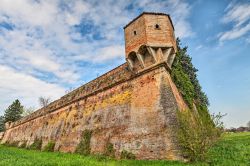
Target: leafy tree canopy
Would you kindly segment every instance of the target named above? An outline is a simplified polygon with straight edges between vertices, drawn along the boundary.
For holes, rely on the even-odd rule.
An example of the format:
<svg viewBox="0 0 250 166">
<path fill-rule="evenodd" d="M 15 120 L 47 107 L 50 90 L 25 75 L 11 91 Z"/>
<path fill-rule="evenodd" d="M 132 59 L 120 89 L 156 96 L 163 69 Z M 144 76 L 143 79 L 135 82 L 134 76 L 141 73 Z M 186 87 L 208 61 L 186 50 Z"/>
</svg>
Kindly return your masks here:
<svg viewBox="0 0 250 166">
<path fill-rule="evenodd" d="M 23 107 L 18 99 L 16 100 L 5 110 L 4 117 L 5 120 L 3 121 L 7 122 L 11 121 L 12 122 L 19 120 L 22 116 L 23 111 Z"/>
<path fill-rule="evenodd" d="M 49 104 L 51 101 L 52 100 L 48 97 L 39 97 L 39 99 L 38 100 L 41 107 L 46 107 L 48 104 L 49 106 Z"/>
<path fill-rule="evenodd" d="M 247 127 L 250 128 L 250 120 L 247 124 Z"/>
<path fill-rule="evenodd" d="M 198 70 L 194 67 L 192 63 L 192 59 L 187 53 L 187 47 L 181 47 L 181 44 L 179 39 L 177 39 L 177 49 L 178 49 L 172 68 L 171 76 L 176 85 L 183 97 L 186 102 L 189 106 L 191 109 L 194 102 L 197 105 L 208 107 L 209 105 L 209 101 L 206 95 L 202 90 L 201 86 L 199 83 L 197 76 L 197 72 Z"/>
</svg>

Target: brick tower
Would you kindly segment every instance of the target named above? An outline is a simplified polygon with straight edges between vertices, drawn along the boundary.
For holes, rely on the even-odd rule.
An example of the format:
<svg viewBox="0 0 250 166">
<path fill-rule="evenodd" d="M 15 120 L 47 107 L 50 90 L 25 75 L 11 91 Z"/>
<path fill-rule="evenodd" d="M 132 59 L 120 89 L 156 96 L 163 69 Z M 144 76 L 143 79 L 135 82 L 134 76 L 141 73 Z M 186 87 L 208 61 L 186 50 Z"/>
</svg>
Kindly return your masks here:
<svg viewBox="0 0 250 166">
<path fill-rule="evenodd" d="M 126 61 L 128 62 L 130 69 L 137 73 L 146 69 L 154 66 L 160 63 L 165 63 L 170 69 L 175 56 L 176 48 L 176 42 L 174 32 L 174 28 L 171 19 L 168 14 L 160 13 L 154 13 L 144 12 L 133 20 L 128 24 L 124 27 L 125 37 L 125 43 Z"/>
</svg>

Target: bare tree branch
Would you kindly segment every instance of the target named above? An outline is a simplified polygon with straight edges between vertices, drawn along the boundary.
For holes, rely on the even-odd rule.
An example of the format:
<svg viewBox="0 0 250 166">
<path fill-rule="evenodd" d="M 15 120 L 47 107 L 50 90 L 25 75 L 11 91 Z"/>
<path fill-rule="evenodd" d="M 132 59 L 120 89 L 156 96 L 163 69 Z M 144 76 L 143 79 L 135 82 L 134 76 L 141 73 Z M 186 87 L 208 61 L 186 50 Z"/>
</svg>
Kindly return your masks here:
<svg viewBox="0 0 250 166">
<path fill-rule="evenodd" d="M 45 97 L 39 97 L 39 100 L 38 98 L 40 106 L 42 107 L 46 107 L 48 105 L 50 105 L 48 104 L 52 101 L 51 100 L 48 96 L 47 98 Z"/>
</svg>

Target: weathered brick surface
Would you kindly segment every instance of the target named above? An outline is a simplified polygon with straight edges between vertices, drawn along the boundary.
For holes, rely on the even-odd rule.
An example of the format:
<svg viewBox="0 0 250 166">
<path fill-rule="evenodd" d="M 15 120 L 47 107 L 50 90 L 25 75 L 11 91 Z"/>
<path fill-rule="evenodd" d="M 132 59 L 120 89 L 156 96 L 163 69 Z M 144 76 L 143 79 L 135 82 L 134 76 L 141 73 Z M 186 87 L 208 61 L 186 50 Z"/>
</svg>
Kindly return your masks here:
<svg viewBox="0 0 250 166">
<path fill-rule="evenodd" d="M 80 87 L 66 95 L 48 105 L 47 107 L 43 108 L 24 118 L 18 121 L 11 125 L 15 126 L 25 122 L 31 120 L 40 116 L 46 115 L 48 113 L 53 112 L 53 111 L 66 106 L 75 101 L 81 100 L 81 99 L 85 98 L 90 95 L 93 95 L 99 91 L 101 91 L 106 88 L 114 84 L 128 80 L 131 77 L 133 73 L 129 72 L 129 70 L 127 64 L 125 63 L 110 71 L 105 74 L 86 84 Z"/>
<path fill-rule="evenodd" d="M 186 105 L 170 77 L 168 64 L 165 60 L 159 59 L 156 63 L 153 59 L 153 54 L 146 52 L 141 52 L 143 55 L 143 62 L 148 66 L 138 72 L 129 69 L 128 63 L 124 63 L 116 68 L 55 101 L 46 107 L 41 109 L 30 115 L 14 123 L 7 124 L 7 129 L 2 138 L 1 143 L 10 142 L 8 143 L 19 142 L 20 145 L 26 142 L 29 146 L 33 143 L 35 139 L 41 139 L 43 143 L 43 147 L 50 141 L 56 141 L 55 150 L 66 152 L 74 152 L 81 139 L 83 131 L 90 130 L 93 132 L 90 140 L 91 153 L 96 154 L 105 153 L 106 148 L 109 143 L 113 143 L 116 157 L 119 158 L 121 151 L 126 150 L 135 154 L 137 159 L 167 159 L 172 160 L 181 159 L 178 149 L 178 145 L 176 135 L 176 111 L 186 109 Z M 168 16 L 160 15 L 153 18 L 149 15 L 142 15 L 142 16 L 125 28 L 126 48 L 126 52 L 140 46 L 145 42 L 153 44 L 161 43 L 169 44 L 174 48 L 173 28 Z M 138 33 L 145 33 L 137 38 L 133 38 L 129 32 L 136 28 Z M 163 31 L 152 29 L 157 19 Z M 161 47 L 155 55 L 163 57 Z"/>
<path fill-rule="evenodd" d="M 42 139 L 44 147 L 50 140 L 56 141 L 55 149 L 64 152 L 74 152 L 76 147 L 79 143 L 82 131 L 86 129 L 92 130 L 93 134 L 91 140 L 91 153 L 104 153 L 107 143 L 113 143 L 115 148 L 117 157 L 119 157 L 121 151 L 126 150 L 130 151 L 136 155 L 138 159 L 177 159 L 174 130 L 175 126 L 175 113 L 178 108 L 182 109 L 183 103 L 177 100 L 175 96 L 181 98 L 178 93 L 174 94 L 173 85 L 171 85 L 171 80 L 168 73 L 164 67 L 159 67 L 140 75 L 131 76 L 128 80 L 92 95 L 77 101 L 51 112 L 50 107 L 42 111 L 49 112 L 32 120 L 24 119 L 20 121 L 7 130 L 2 141 L 3 143 L 7 141 L 12 142 L 18 141 L 21 144 L 26 141 L 30 145 L 36 137 Z M 113 75 L 107 75 L 108 78 Z"/>
<path fill-rule="evenodd" d="M 176 51 L 176 44 L 174 32 L 174 28 L 173 27 L 169 16 L 167 15 L 161 15 L 149 14 L 145 13 L 140 17 L 132 22 L 131 22 L 129 26 L 125 27 L 124 31 L 125 33 L 125 43 L 126 57 L 128 57 L 128 54 L 133 51 L 137 52 L 140 46 L 144 45 L 161 46 L 173 46 Z M 159 28 L 155 28 L 156 24 L 160 27 Z M 136 32 L 136 34 L 133 33 Z"/>
<path fill-rule="evenodd" d="M 172 26 L 171 25 L 170 18 L 164 15 L 157 15 L 159 16 L 151 15 L 145 15 L 144 18 L 145 19 L 147 42 L 150 45 L 163 45 L 174 46 L 175 50 L 176 48 L 176 43 L 174 34 L 174 30 Z M 159 25 L 159 29 L 156 29 L 155 26 L 157 24 Z"/>
</svg>

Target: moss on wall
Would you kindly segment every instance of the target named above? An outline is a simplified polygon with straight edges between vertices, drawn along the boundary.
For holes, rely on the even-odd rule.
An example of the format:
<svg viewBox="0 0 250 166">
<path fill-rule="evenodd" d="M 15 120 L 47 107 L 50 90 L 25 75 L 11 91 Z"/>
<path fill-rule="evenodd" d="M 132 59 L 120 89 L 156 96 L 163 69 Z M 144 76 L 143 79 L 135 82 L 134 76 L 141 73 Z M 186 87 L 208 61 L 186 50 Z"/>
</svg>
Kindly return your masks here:
<svg viewBox="0 0 250 166">
<path fill-rule="evenodd" d="M 82 137 L 82 138 L 80 142 L 77 147 L 75 152 L 83 155 L 89 155 L 91 151 L 90 142 L 91 141 L 92 131 L 90 130 L 85 130 L 84 132 L 83 130 Z"/>
</svg>

